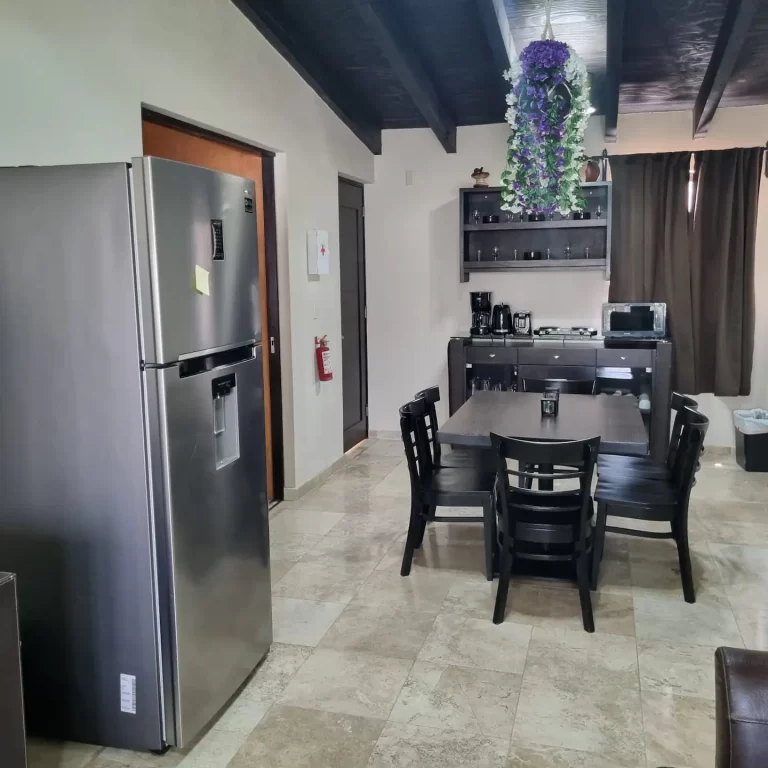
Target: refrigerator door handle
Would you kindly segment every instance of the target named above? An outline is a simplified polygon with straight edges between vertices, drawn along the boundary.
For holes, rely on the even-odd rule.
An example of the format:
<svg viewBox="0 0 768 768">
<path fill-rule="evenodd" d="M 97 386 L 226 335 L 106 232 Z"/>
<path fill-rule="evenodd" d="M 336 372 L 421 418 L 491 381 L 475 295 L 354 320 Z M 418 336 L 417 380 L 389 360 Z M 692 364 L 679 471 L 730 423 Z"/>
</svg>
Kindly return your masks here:
<svg viewBox="0 0 768 768">
<path fill-rule="evenodd" d="M 190 360 L 219 353 L 224 352 L 242 347 L 247 347 L 255 345 L 257 341 L 255 338 L 249 338 L 242 341 L 217 347 L 201 350 L 194 352 L 182 354 L 178 356 L 178 361 Z"/>
</svg>

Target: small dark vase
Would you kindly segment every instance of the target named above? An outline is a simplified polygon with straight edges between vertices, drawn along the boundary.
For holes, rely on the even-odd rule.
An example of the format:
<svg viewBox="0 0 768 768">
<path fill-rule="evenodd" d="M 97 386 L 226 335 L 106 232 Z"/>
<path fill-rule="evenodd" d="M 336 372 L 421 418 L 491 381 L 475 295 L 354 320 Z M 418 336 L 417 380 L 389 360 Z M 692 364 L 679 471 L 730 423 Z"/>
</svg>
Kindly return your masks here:
<svg viewBox="0 0 768 768">
<path fill-rule="evenodd" d="M 541 212 L 536 213 L 528 213 L 528 222 L 541 222 L 545 221 L 545 214 Z"/>
<path fill-rule="evenodd" d="M 599 180 L 601 172 L 600 165 L 595 161 L 590 159 L 583 165 L 584 178 L 585 182 L 595 182 Z"/>
</svg>

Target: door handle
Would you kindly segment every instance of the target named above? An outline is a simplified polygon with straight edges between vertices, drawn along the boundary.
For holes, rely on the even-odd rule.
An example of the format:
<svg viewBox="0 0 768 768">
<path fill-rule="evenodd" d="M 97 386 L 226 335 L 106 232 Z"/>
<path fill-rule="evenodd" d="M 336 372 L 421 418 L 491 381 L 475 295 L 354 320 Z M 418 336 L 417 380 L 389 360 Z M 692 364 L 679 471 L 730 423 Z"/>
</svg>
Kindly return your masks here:
<svg viewBox="0 0 768 768">
<path fill-rule="evenodd" d="M 271 354 L 275 354 L 275 340 L 274 336 L 270 336 L 270 352 Z"/>
<path fill-rule="evenodd" d="M 558 355 L 554 355 L 553 357 L 555 360 L 559 359 L 560 356 Z"/>
<path fill-rule="evenodd" d="M 489 358 L 493 359 L 493 358 L 497 357 L 496 356 L 495 352 L 494 354 L 489 354 Z"/>
<path fill-rule="evenodd" d="M 625 356 L 621 356 L 620 358 L 622 361 L 626 360 L 626 357 Z"/>
</svg>

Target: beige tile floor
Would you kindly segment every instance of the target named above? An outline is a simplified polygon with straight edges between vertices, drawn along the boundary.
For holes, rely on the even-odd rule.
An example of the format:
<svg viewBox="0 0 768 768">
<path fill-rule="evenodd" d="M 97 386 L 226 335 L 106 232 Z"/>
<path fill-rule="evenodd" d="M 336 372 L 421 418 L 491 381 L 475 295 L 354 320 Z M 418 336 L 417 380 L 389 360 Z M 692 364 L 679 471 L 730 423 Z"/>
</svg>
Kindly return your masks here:
<svg viewBox="0 0 768 768">
<path fill-rule="evenodd" d="M 632 768 L 712 768 L 714 760 L 714 648 L 726 645 L 768 649 L 768 477 L 744 474 L 730 458 L 705 457 L 694 493 L 690 526 L 698 600 L 694 606 L 683 602 L 674 546 L 670 542 L 610 537 L 595 607 L 596 634 L 582 632 L 577 592 L 571 585 L 531 580 L 513 583 L 505 623 L 495 627 L 490 620 L 496 586 L 484 580 L 481 529 L 474 524 L 431 525 L 408 579 L 398 576 L 408 515 L 408 477 L 399 442 L 369 441 L 356 451 L 350 463 L 302 500 L 281 505 L 271 514 L 275 645 L 243 691 L 194 747 L 158 757 L 81 745 L 31 744 L 30 768 L 351 768 L 355 767 Z"/>
</svg>

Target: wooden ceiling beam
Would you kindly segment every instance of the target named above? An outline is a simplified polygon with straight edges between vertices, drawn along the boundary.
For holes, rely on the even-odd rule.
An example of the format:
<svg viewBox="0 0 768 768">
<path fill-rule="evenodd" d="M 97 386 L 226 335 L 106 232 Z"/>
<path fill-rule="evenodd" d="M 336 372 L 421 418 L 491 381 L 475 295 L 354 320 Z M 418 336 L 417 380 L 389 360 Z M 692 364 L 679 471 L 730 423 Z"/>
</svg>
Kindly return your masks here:
<svg viewBox="0 0 768 768">
<path fill-rule="evenodd" d="M 706 135 L 732 73 L 738 57 L 746 40 L 755 12 L 760 0 L 729 0 L 721 28 L 705 75 L 698 93 L 693 112 L 693 138 L 700 138 Z"/>
<path fill-rule="evenodd" d="M 488 41 L 495 66 L 500 75 L 509 68 L 511 63 L 517 56 L 503 0 L 475 0 L 476 7 Z M 508 90 L 505 85 L 504 91 Z"/>
<path fill-rule="evenodd" d="M 339 118 L 372 153 L 381 155 L 381 128 L 378 120 L 365 109 L 357 98 L 346 90 L 331 73 L 324 61 L 315 52 L 314 44 L 293 28 L 272 3 L 267 4 L 261 0 L 233 0 L 234 4 L 268 41 L 286 60 Z"/>
<path fill-rule="evenodd" d="M 626 8 L 626 0 L 609 0 L 607 7 L 606 73 L 604 91 L 604 103 L 605 125 L 604 137 L 606 142 L 615 142 L 617 138 L 617 132 L 624 40 L 624 35 Z"/>
<path fill-rule="evenodd" d="M 396 17 L 390 0 L 356 0 L 356 7 L 367 24 L 373 38 L 416 107 L 448 153 L 456 153 L 456 123 L 440 97 L 432 80 L 419 59 L 416 47 L 407 38 L 402 25 Z"/>
</svg>

